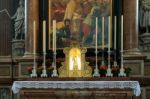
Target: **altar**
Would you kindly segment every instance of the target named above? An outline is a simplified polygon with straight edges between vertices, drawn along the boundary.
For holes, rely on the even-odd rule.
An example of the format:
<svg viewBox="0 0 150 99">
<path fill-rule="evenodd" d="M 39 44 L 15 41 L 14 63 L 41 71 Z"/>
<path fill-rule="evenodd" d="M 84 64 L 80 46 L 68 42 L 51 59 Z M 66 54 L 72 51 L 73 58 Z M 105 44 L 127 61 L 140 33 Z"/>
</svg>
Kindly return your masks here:
<svg viewBox="0 0 150 99">
<path fill-rule="evenodd" d="M 139 83 L 136 81 L 15 81 L 13 84 L 12 89 L 15 94 L 18 93 L 20 94 L 20 99 L 112 99 L 113 96 L 113 99 L 123 98 L 124 99 L 138 99 L 138 96 L 140 96 L 141 92 Z"/>
</svg>

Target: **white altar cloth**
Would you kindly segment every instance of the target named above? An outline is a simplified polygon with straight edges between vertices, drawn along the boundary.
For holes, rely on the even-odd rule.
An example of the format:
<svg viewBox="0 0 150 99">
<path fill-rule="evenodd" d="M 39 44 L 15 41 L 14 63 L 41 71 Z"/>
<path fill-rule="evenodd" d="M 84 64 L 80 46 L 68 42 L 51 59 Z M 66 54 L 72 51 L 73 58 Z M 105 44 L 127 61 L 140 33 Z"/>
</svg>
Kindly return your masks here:
<svg viewBox="0 0 150 99">
<path fill-rule="evenodd" d="M 134 94 L 135 96 L 139 96 L 141 93 L 140 86 L 138 81 L 14 81 L 12 88 L 13 93 L 15 94 L 19 92 L 22 88 L 31 88 L 40 89 L 38 88 L 45 89 L 49 88 L 56 89 L 56 88 L 63 89 L 86 89 L 84 88 L 89 89 L 91 89 L 96 88 L 94 89 L 99 89 L 110 88 L 108 89 L 117 88 L 121 89 L 125 88 L 129 88 L 133 89 Z"/>
</svg>

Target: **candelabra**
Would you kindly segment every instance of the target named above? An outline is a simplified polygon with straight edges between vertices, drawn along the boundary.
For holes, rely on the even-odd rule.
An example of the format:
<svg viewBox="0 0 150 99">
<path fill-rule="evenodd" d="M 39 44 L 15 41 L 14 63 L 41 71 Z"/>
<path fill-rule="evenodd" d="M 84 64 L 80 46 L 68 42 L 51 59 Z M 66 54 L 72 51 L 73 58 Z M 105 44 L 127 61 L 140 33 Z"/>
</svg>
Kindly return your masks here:
<svg viewBox="0 0 150 99">
<path fill-rule="evenodd" d="M 53 54 L 53 61 L 52 65 L 54 68 L 53 72 L 52 77 L 58 77 L 56 65 L 56 53 L 57 55 L 56 50 Z"/>
<path fill-rule="evenodd" d="M 46 64 L 46 52 L 43 52 L 43 59 L 44 57 L 43 62 L 43 68 L 42 72 L 41 77 L 47 77 Z"/>
</svg>

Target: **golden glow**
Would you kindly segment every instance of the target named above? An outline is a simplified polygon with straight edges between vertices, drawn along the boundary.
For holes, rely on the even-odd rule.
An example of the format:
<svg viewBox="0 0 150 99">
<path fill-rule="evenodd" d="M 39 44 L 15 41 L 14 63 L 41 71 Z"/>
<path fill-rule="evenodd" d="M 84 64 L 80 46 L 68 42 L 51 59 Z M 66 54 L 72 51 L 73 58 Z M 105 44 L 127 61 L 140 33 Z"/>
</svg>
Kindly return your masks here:
<svg viewBox="0 0 150 99">
<path fill-rule="evenodd" d="M 61 63 L 63 65 L 58 69 L 59 75 L 59 77 L 92 77 L 92 69 L 89 65 L 89 62 L 86 62 L 85 59 L 85 54 L 87 51 L 87 49 L 85 48 L 81 48 L 79 44 L 77 43 L 71 43 L 73 44 L 69 47 L 64 48 L 63 52 L 65 53 L 65 61 Z"/>
<path fill-rule="evenodd" d="M 75 48 L 74 48 L 70 50 L 69 55 L 70 56 L 69 63 L 69 70 L 81 70 L 81 53 L 79 49 Z"/>
</svg>

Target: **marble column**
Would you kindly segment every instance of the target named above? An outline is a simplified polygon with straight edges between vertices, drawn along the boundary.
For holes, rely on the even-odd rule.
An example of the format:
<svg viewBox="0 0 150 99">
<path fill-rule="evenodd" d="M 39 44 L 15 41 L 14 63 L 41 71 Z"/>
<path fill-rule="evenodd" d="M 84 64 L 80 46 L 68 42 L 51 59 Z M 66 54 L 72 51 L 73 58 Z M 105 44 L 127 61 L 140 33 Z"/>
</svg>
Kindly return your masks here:
<svg viewBox="0 0 150 99">
<path fill-rule="evenodd" d="M 140 54 L 139 50 L 138 49 L 138 4 L 139 0 L 123 0 L 123 7 L 124 23 L 124 50 L 125 54 Z"/>
<path fill-rule="evenodd" d="M 36 40 L 36 49 L 37 51 L 35 52 L 38 52 L 38 46 L 39 42 L 38 44 L 39 39 L 38 41 L 39 35 L 39 0 L 25 0 L 25 56 L 32 56 L 33 54 L 33 21 L 36 21 L 36 31 L 35 29 L 36 33 L 36 37 L 37 35 Z"/>
</svg>

